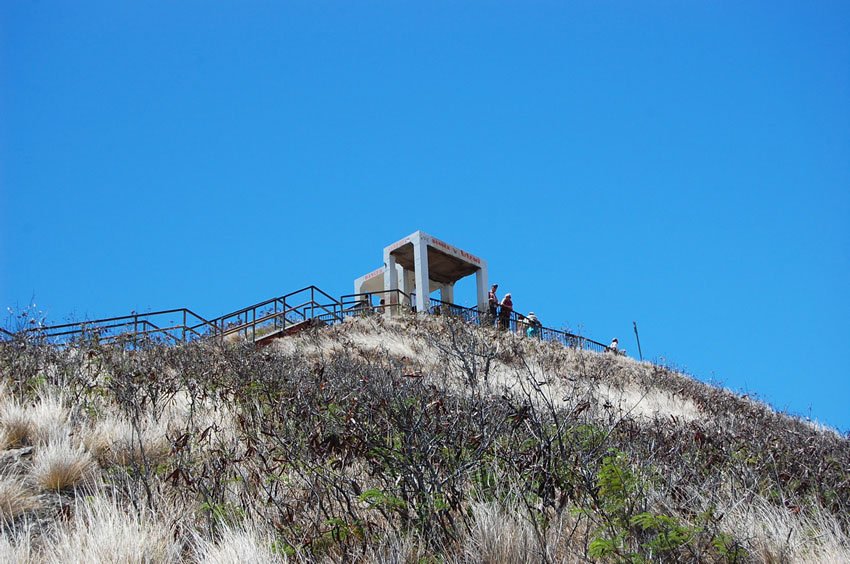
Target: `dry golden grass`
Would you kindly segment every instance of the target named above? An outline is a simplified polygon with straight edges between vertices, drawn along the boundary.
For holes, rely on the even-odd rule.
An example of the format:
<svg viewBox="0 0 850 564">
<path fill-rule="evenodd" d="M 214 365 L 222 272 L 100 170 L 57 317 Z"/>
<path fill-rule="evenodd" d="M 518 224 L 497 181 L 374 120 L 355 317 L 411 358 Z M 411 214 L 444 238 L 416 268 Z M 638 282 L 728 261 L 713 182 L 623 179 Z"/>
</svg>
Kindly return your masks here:
<svg viewBox="0 0 850 564">
<path fill-rule="evenodd" d="M 48 444 L 52 442 L 61 442 L 67 440 L 70 431 L 69 416 L 69 410 L 64 400 L 58 392 L 51 393 L 44 391 L 32 408 L 27 410 L 32 423 L 33 436 L 32 438 L 33 444 L 40 445 Z"/>
<path fill-rule="evenodd" d="M 13 564 L 29 564 L 39 561 L 34 558 L 34 545 L 30 527 L 26 527 L 21 530 L 11 528 L 5 531 L 0 537 L 0 562 Z"/>
<path fill-rule="evenodd" d="M 850 562 L 850 540 L 842 531 L 835 517 L 813 507 L 802 510 L 798 508 L 791 510 L 774 505 L 761 498 L 757 498 L 747 503 L 739 503 L 728 508 L 726 526 L 730 531 L 748 538 L 757 558 L 763 562 L 777 563 L 784 562 L 829 563 L 842 564 Z"/>
<path fill-rule="evenodd" d="M 195 541 L 195 547 L 197 562 L 204 564 L 234 564 L 287 562 L 287 557 L 274 553 L 272 549 L 275 540 L 273 532 L 245 523 L 240 528 L 225 527 L 215 542 L 197 535 Z"/>
<path fill-rule="evenodd" d="M 39 560 L 44 562 L 107 563 L 160 563 L 180 561 L 180 546 L 166 520 L 168 515 L 155 516 L 146 510 L 132 511 L 101 495 L 77 499 L 73 512 L 74 518 L 73 522 L 57 529 L 53 538 L 49 539 Z"/>
<path fill-rule="evenodd" d="M 521 354 L 528 360 L 528 365 L 543 384 L 540 391 L 546 399 L 561 403 L 561 398 L 575 395 L 577 388 L 587 388 L 588 396 L 597 407 L 612 406 L 620 416 L 628 415 L 649 420 L 656 417 L 671 417 L 684 422 L 699 420 L 703 415 L 691 399 L 658 388 L 652 384 L 653 365 L 624 356 L 602 355 L 594 352 L 569 348 L 514 334 L 491 331 L 482 334 L 482 344 L 491 343 L 496 349 L 496 358 L 490 367 L 489 381 L 494 386 L 516 391 L 518 380 L 526 377 L 526 366 L 517 367 L 510 362 Z M 462 377 L 458 379 L 456 360 L 433 346 L 432 340 L 445 336 L 445 327 L 440 319 L 426 319 L 413 323 L 408 318 L 390 319 L 375 317 L 349 318 L 344 324 L 332 327 L 310 339 L 285 339 L 277 341 L 274 346 L 277 352 L 288 355 L 297 350 L 311 359 L 317 359 L 328 353 L 335 354 L 353 350 L 367 358 L 378 356 L 402 362 L 413 372 L 441 374 L 445 382 L 457 390 L 462 390 L 465 384 Z M 605 373 L 607 378 L 601 385 L 592 378 L 573 378 L 579 372 Z"/>
<path fill-rule="evenodd" d="M 76 441 L 91 453 L 100 465 L 105 468 L 113 465 L 126 466 L 143 462 L 155 465 L 166 461 L 172 452 L 172 444 L 169 438 L 177 435 L 186 427 L 190 414 L 198 428 L 207 429 L 206 440 L 221 443 L 234 440 L 235 423 L 233 414 L 227 405 L 218 405 L 213 402 L 197 402 L 192 407 L 184 392 L 180 392 L 168 401 L 158 419 L 145 417 L 140 420 L 136 430 L 126 417 L 107 412 L 98 419 L 84 426 L 77 432 Z"/>
<path fill-rule="evenodd" d="M 36 452 L 33 463 L 32 476 L 34 483 L 44 490 L 53 491 L 62 491 L 81 486 L 92 482 L 96 476 L 96 465 L 91 455 L 84 448 L 72 446 L 69 441 L 59 441 L 40 447 Z"/>
<path fill-rule="evenodd" d="M 143 455 L 149 463 L 158 463 L 168 456 L 171 447 L 167 439 L 165 425 L 151 422 L 146 420 L 141 423 L 138 433 L 124 417 L 108 415 L 91 425 L 80 430 L 79 441 L 104 468 L 113 465 L 124 466 L 141 461 Z"/>
<path fill-rule="evenodd" d="M 38 499 L 21 481 L 18 477 L 10 476 L 0 477 L 0 520 L 5 522 L 10 521 L 36 508 L 40 505 Z"/>
<path fill-rule="evenodd" d="M 0 445 L 3 449 L 32 444 L 46 444 L 55 440 L 62 440 L 68 436 L 69 412 L 62 399 L 55 394 L 44 393 L 34 405 L 24 405 L 6 397 L 0 407 Z"/>
<path fill-rule="evenodd" d="M 363 564 L 405 564 L 417 562 L 428 562 L 427 553 L 423 548 L 423 544 L 420 540 L 409 535 L 401 536 L 390 535 L 385 538 L 375 547 L 370 547 L 364 556 Z M 451 558 L 445 558 L 447 564 L 458 562 L 458 560 Z"/>
<path fill-rule="evenodd" d="M 504 502 L 473 503 L 470 508 L 475 521 L 463 542 L 463 557 L 458 561 L 467 562 L 494 563 L 578 562 L 586 561 L 584 544 L 587 536 L 587 523 L 566 511 L 557 516 L 553 511 L 545 523 L 520 506 Z M 518 490 L 511 495 L 518 495 Z"/>
<path fill-rule="evenodd" d="M 19 404 L 8 399 L 6 399 L 0 407 L 0 448 L 7 449 L 25 445 L 30 443 L 33 432 L 33 425 L 32 420 L 26 409 Z"/>
<path fill-rule="evenodd" d="M 477 561 L 490 563 L 505 562 L 535 562 L 535 543 L 530 526 L 520 517 L 516 511 L 506 512 L 494 504 L 477 503 L 472 506 L 472 512 L 474 516 L 474 525 L 466 542 L 465 552 L 470 561 Z"/>
</svg>

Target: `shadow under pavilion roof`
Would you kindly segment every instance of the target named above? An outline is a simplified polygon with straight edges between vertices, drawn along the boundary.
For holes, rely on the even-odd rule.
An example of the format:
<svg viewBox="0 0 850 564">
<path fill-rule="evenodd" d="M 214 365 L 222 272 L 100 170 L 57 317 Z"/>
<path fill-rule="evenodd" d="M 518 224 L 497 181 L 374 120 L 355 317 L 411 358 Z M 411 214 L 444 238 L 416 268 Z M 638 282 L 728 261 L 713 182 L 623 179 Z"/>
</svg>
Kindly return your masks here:
<svg viewBox="0 0 850 564">
<path fill-rule="evenodd" d="M 450 284 L 476 272 L 479 267 L 462 259 L 447 254 L 427 244 L 429 280 L 445 284 Z M 412 243 L 408 243 L 390 252 L 394 256 L 397 263 L 407 270 L 415 270 L 414 263 L 414 248 Z"/>
</svg>

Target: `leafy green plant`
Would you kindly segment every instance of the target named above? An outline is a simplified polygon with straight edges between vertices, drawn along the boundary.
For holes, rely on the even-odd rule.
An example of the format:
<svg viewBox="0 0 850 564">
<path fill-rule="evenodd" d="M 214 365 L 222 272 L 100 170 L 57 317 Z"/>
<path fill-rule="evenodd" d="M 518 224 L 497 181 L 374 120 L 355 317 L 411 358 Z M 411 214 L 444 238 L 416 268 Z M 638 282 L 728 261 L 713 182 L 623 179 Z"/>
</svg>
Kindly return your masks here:
<svg viewBox="0 0 850 564">
<path fill-rule="evenodd" d="M 700 528 L 685 526 L 673 517 L 646 512 L 633 516 L 630 520 L 630 525 L 636 528 L 650 537 L 642 543 L 642 547 L 652 554 L 662 554 L 673 551 L 690 542 L 696 534 L 700 532 Z"/>
<path fill-rule="evenodd" d="M 373 508 L 377 508 L 376 507 L 393 510 L 406 508 L 406 504 L 402 499 L 388 494 L 375 488 L 364 491 L 356 498 Z"/>
</svg>

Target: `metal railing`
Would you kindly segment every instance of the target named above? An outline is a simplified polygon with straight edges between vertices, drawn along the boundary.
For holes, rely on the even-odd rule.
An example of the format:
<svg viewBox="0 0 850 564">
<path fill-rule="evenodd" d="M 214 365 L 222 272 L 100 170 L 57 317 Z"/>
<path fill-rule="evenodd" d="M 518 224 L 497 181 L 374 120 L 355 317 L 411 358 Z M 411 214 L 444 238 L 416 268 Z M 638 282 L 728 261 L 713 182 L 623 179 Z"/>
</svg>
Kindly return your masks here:
<svg viewBox="0 0 850 564">
<path fill-rule="evenodd" d="M 210 321 L 217 327 L 218 334 L 222 339 L 233 338 L 254 342 L 258 339 L 283 332 L 292 327 L 314 319 L 323 319 L 327 324 L 343 320 L 339 313 L 341 303 L 314 285 L 312 285 L 283 296 L 272 298 L 226 314 Z"/>
<path fill-rule="evenodd" d="M 411 311 L 411 296 L 397 289 L 345 295 L 340 298 L 341 307 L 340 312 L 343 317 L 348 317 L 374 314 L 397 313 Z"/>
<path fill-rule="evenodd" d="M 467 307 L 436 299 L 431 297 L 430 304 L 429 313 L 437 315 L 446 315 L 461 318 L 468 322 L 481 325 L 483 318 L 477 308 Z"/>
<path fill-rule="evenodd" d="M 139 313 L 96 320 L 27 328 L 15 334 L 3 329 L 3 333 L 13 339 L 19 336 L 26 338 L 36 337 L 50 343 L 65 343 L 83 339 L 95 339 L 101 342 L 107 343 L 120 339 L 136 344 L 144 340 L 150 340 L 156 342 L 187 342 L 214 334 L 217 328 L 210 322 L 187 308 L 180 308 L 153 312 Z"/>
<path fill-rule="evenodd" d="M 476 308 L 465 307 L 432 298 L 429 313 L 440 315 L 449 315 L 462 318 L 468 322 L 480 325 L 490 325 L 514 333 L 547 341 L 558 342 L 567 347 L 578 348 L 600 352 L 608 351 L 609 347 L 599 342 L 561 330 L 539 326 L 535 327 L 536 330 L 529 332 L 528 329 L 533 327 L 526 316 L 516 311 L 511 311 L 510 315 L 505 318 L 500 317 L 492 318 L 487 312 L 482 313 Z"/>
<path fill-rule="evenodd" d="M 567 347 L 584 349 L 599 352 L 606 352 L 610 348 L 604 344 L 588 338 L 565 331 L 545 327 L 540 324 L 532 324 L 525 315 L 517 312 L 512 312 L 510 319 L 510 330 L 519 333 L 523 334 L 531 338 L 536 338 L 545 341 L 557 342 Z"/>
<path fill-rule="evenodd" d="M 338 300 L 315 286 L 311 285 L 291 293 L 257 303 L 209 320 L 185 308 L 174 309 L 43 327 L 27 328 L 16 333 L 0 328 L 0 339 L 7 340 L 36 337 L 52 344 L 72 343 L 76 340 L 93 339 L 106 343 L 115 342 L 133 346 L 146 341 L 172 343 L 184 343 L 203 338 L 213 338 L 254 342 L 264 338 L 290 333 L 309 323 L 328 325 L 339 323 L 350 317 L 413 312 L 412 296 L 398 290 L 390 290 L 344 295 Z M 430 298 L 428 313 L 456 317 L 473 324 L 496 327 L 506 331 L 545 341 L 558 342 L 564 346 L 602 352 L 608 351 L 610 347 L 586 337 L 538 325 L 532 332 L 526 315 L 513 311 L 506 317 L 493 317 L 474 308 Z"/>
<path fill-rule="evenodd" d="M 110 343 L 118 340 L 132 346 L 144 341 L 163 342 L 174 344 L 190 342 L 199 338 L 242 339 L 252 342 L 266 335 L 285 330 L 300 323 L 322 316 L 330 322 L 340 321 L 338 301 L 317 287 L 309 286 L 292 293 L 260 302 L 213 319 L 208 320 L 188 309 L 182 308 L 144 313 L 133 313 L 129 315 L 49 326 L 26 328 L 15 333 L 2 329 L 3 340 L 13 340 L 19 336 L 26 339 L 36 338 L 52 344 L 65 344 L 84 339 L 93 339 L 103 343 Z"/>
<path fill-rule="evenodd" d="M 551 341 L 558 342 L 567 347 L 577 348 L 599 352 L 605 352 L 609 350 L 609 347 L 601 343 L 585 337 L 554 329 L 543 327 L 539 327 L 539 338 L 546 341 Z"/>
</svg>

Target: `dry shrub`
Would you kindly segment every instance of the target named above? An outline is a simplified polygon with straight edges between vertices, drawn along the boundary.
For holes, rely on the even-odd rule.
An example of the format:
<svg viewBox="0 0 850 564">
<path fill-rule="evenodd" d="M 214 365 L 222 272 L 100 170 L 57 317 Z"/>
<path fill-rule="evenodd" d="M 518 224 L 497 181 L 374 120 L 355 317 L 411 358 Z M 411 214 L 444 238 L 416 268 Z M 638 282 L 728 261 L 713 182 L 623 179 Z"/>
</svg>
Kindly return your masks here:
<svg viewBox="0 0 850 564">
<path fill-rule="evenodd" d="M 33 494 L 18 478 L 8 476 L 0 478 L 0 521 L 10 521 L 25 513 L 37 508 L 39 505 L 38 499 Z"/>
<path fill-rule="evenodd" d="M 34 458 L 32 473 L 32 477 L 35 483 L 44 490 L 61 491 L 84 485 L 92 481 L 95 477 L 96 465 L 91 455 L 81 447 L 74 447 L 67 441 L 59 441 L 39 448 Z"/>
</svg>

